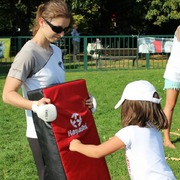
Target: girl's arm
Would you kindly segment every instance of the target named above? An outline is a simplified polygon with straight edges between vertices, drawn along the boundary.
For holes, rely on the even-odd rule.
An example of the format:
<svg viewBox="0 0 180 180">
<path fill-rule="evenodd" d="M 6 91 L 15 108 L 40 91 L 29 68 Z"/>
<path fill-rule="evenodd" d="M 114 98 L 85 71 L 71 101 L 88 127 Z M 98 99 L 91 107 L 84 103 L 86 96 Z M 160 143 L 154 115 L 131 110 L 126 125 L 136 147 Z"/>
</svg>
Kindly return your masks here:
<svg viewBox="0 0 180 180">
<path fill-rule="evenodd" d="M 89 157 L 96 158 L 98 158 L 103 157 L 112 153 L 118 150 L 118 149 L 122 149 L 125 148 L 125 145 L 118 137 L 114 136 L 107 141 L 99 145 L 82 144 L 78 139 L 75 139 L 70 142 L 70 144 L 69 148 L 71 151 L 75 151 L 85 155 Z"/>
</svg>

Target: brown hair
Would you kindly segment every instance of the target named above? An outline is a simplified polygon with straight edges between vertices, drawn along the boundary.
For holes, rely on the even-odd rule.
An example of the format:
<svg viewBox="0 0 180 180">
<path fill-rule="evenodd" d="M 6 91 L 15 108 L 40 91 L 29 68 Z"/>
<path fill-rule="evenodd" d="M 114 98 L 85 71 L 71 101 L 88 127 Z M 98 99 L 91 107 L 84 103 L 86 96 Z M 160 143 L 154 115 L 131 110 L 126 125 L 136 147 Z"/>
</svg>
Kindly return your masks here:
<svg viewBox="0 0 180 180">
<path fill-rule="evenodd" d="M 72 20 L 72 16 L 67 4 L 66 3 L 64 0 L 51 0 L 46 3 L 39 5 L 38 10 L 37 8 L 35 23 L 33 29 L 33 35 L 34 37 L 37 32 L 39 28 L 39 24 L 38 21 L 40 17 L 42 17 L 48 20 L 50 20 L 57 17 L 70 18 L 68 19 Z"/>
<path fill-rule="evenodd" d="M 158 129 L 167 129 L 168 125 L 168 121 L 162 109 L 160 104 L 152 103 L 154 102 L 135 100 L 125 100 L 122 105 L 121 111 L 122 125 L 124 127 L 131 125 L 137 125 L 140 127 L 146 127 L 148 122 L 154 126 Z M 157 92 L 155 92 L 154 95 L 154 97 L 159 98 L 159 96 Z"/>
</svg>

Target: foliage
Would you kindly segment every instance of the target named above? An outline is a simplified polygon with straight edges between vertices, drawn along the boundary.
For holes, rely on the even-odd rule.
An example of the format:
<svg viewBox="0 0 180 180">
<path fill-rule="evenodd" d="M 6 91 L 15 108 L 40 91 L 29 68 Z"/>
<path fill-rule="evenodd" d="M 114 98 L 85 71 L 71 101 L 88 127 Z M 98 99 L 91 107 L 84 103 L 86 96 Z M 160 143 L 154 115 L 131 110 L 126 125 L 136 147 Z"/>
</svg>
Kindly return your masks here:
<svg viewBox="0 0 180 180">
<path fill-rule="evenodd" d="M 89 24 L 92 24 L 93 21 L 99 12 L 100 6 L 98 5 L 98 1 L 93 0 L 91 1 L 84 1 L 86 2 L 76 0 L 72 1 L 67 1 L 69 0 L 65 1 L 68 3 L 72 10 L 72 13 L 74 22 L 78 24 L 79 26 L 79 31 L 81 32 L 81 36 L 83 34 L 88 34 L 92 33 L 93 25 L 90 28 Z"/>
<path fill-rule="evenodd" d="M 126 34 L 133 33 L 138 34 L 138 32 L 142 32 L 145 26 L 141 27 L 142 21 L 144 25 L 144 16 L 138 16 L 139 12 L 143 14 L 141 10 L 141 7 L 136 4 L 136 0 L 112 0 L 114 1 L 108 0 L 93 0 L 89 1 L 81 0 L 83 1 L 75 0 L 66 0 L 72 10 L 74 21 L 78 22 L 80 31 L 84 34 L 104 35 L 113 34 Z M 26 0 L 2 0 L 0 3 L 0 20 L 1 24 L 0 31 L 5 35 L 29 35 L 34 17 L 34 13 L 36 9 L 39 4 L 47 1 L 42 1 L 38 0 L 34 1 Z M 116 18 L 115 18 L 117 26 L 114 27 L 112 20 L 112 14 L 116 14 Z M 131 21 L 132 17 L 135 20 Z M 19 33 L 17 31 L 20 29 Z"/>
<path fill-rule="evenodd" d="M 145 34 L 149 33 L 158 34 L 166 33 L 167 34 L 174 32 L 176 26 L 177 26 L 180 15 L 180 0 L 137 0 L 80 0 L 65 0 L 69 5 L 72 11 L 74 19 L 79 25 L 79 28 L 83 35 L 87 35 L 91 34 L 96 35 L 125 34 Z M 31 28 L 37 7 L 40 3 L 48 1 L 46 0 L 38 0 L 34 1 L 28 0 L 0 0 L 0 24 L 1 22 L 0 33 L 3 35 L 31 35 Z M 165 33 L 167 26 L 169 29 Z M 111 16 L 115 15 L 115 17 Z"/>
<path fill-rule="evenodd" d="M 150 1 L 142 0 L 137 0 L 137 2 L 143 2 L 145 6 L 146 4 L 147 10 L 145 19 L 146 18 L 148 20 L 152 20 L 153 22 L 153 24 L 160 26 L 164 23 L 168 22 L 172 20 L 179 20 L 180 14 L 180 0 L 154 0 Z"/>
<path fill-rule="evenodd" d="M 0 31 L 3 31 L 4 35 L 6 35 L 6 33 L 12 35 L 18 34 L 19 33 L 21 35 L 29 35 L 30 27 L 32 22 L 32 18 L 34 18 L 34 13 L 36 10 L 36 6 L 42 1 L 18 0 L 1 0 L 0 3 L 0 20 L 1 24 Z"/>
</svg>

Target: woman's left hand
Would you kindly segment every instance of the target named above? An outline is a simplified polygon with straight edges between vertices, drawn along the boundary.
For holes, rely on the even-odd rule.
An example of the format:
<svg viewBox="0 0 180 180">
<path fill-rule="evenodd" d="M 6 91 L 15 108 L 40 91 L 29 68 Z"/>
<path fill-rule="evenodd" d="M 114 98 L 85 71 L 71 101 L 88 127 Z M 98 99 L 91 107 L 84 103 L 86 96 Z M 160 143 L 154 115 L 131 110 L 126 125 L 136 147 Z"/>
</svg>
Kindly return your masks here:
<svg viewBox="0 0 180 180">
<path fill-rule="evenodd" d="M 85 102 L 89 109 L 92 109 L 93 107 L 93 102 L 92 97 L 88 97 L 90 98 L 85 101 L 87 102 Z"/>
<path fill-rule="evenodd" d="M 96 110 L 97 103 L 96 105 L 96 99 L 92 96 L 90 96 L 89 99 L 86 100 L 86 105 L 87 105 L 89 109 L 92 109 L 90 110 L 94 113 Z"/>
</svg>

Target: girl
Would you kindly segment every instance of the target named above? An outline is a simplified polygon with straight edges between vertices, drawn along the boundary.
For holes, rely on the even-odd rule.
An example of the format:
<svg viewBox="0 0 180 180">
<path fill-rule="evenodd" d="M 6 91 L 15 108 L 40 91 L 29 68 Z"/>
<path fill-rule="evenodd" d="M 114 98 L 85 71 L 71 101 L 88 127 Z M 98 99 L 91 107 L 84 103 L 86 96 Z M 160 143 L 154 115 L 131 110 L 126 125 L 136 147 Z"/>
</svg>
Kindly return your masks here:
<svg viewBox="0 0 180 180">
<path fill-rule="evenodd" d="M 169 123 L 168 129 L 164 130 L 164 146 L 175 149 L 176 147 L 171 141 L 170 137 L 170 133 L 172 121 L 173 113 L 178 99 L 180 88 L 180 63 L 179 59 L 180 53 L 179 49 L 180 47 L 180 26 L 178 26 L 175 32 L 174 37 L 171 53 L 167 63 L 166 68 L 164 74 L 164 88 L 166 91 L 166 101 L 164 109 L 164 113 L 166 114 L 168 121 L 168 125 Z"/>
<path fill-rule="evenodd" d="M 168 128 L 168 122 L 160 104 L 160 98 L 153 85 L 148 82 L 149 81 L 140 80 L 128 84 L 125 88 L 120 101 L 116 104 L 115 109 L 121 106 L 121 110 L 122 124 L 123 128 L 116 133 L 114 137 L 111 138 L 107 141 L 102 144 L 98 145 L 86 145 L 82 143 L 76 139 L 72 140 L 69 147 L 71 151 L 75 151 L 83 154 L 89 157 L 95 158 L 99 158 L 110 154 L 120 149 L 125 149 L 128 171 L 131 179 L 136 180 L 175 180 L 173 173 L 167 164 L 165 158 L 163 146 L 162 138 L 160 130 Z"/>
</svg>

